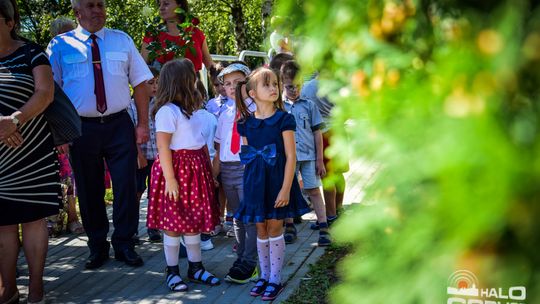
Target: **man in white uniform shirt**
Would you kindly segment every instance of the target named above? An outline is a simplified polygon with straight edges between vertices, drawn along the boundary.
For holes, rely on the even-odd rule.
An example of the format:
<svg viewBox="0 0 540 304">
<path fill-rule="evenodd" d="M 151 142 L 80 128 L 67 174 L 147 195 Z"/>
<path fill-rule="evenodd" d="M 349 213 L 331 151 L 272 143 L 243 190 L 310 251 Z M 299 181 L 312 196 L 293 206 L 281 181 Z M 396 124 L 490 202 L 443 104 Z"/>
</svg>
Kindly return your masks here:
<svg viewBox="0 0 540 304">
<path fill-rule="evenodd" d="M 70 0 L 79 25 L 76 29 L 55 37 L 50 43 L 47 50 L 52 67 L 55 81 L 60 84 L 73 103 L 82 119 L 82 136 L 73 143 L 71 152 L 83 224 L 89 239 L 88 243 L 90 255 L 84 266 L 88 269 L 100 268 L 108 258 L 110 245 L 107 239 L 109 228 L 104 199 L 105 190 L 104 181 L 104 158 L 111 175 L 114 194 L 113 213 L 114 230 L 111 239 L 116 259 L 132 266 L 139 266 L 143 264 L 141 257 L 135 252 L 132 237 L 138 229 L 139 212 L 136 200 L 136 143 L 148 141 L 148 99 L 145 81 L 154 78 L 130 37 L 121 31 L 104 28 L 106 13 L 104 0 Z M 138 115 L 138 124 L 135 129 L 126 109 L 131 100 L 130 84 L 133 88 Z"/>
</svg>

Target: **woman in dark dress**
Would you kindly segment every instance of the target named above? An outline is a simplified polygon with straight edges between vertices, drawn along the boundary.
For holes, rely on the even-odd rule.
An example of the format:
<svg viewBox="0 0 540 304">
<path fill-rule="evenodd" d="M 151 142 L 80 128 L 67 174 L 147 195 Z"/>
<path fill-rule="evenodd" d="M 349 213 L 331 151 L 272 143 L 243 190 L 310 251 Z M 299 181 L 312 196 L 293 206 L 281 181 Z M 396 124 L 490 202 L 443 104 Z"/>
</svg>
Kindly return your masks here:
<svg viewBox="0 0 540 304">
<path fill-rule="evenodd" d="M 0 303 L 18 303 L 19 294 L 15 278 L 16 266 L 19 249 L 19 224 L 22 224 L 22 243 L 29 270 L 29 288 L 28 303 L 44 303 L 43 273 L 48 244 L 48 236 L 45 217 L 58 213 L 61 200 L 57 158 L 51 134 L 45 117 L 41 114 L 53 99 L 54 90 L 52 74 L 48 58 L 40 47 L 32 43 L 27 43 L 19 39 L 16 33 L 19 21 L 15 0 L 0 0 Z"/>
</svg>

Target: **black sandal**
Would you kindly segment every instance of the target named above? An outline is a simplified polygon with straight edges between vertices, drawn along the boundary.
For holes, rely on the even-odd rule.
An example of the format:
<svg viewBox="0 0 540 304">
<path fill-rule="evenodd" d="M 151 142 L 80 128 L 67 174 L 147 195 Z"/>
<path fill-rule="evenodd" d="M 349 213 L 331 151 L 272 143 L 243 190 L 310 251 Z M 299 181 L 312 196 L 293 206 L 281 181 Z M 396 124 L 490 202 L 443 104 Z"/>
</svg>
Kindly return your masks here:
<svg viewBox="0 0 540 304">
<path fill-rule="evenodd" d="M 287 224 L 285 227 L 284 235 L 284 239 L 286 244 L 292 244 L 297 238 L 297 230 L 293 223 L 292 225 L 290 225 Z"/>
<path fill-rule="evenodd" d="M 177 266 L 169 266 L 167 267 L 166 276 L 166 283 L 168 287 L 171 291 L 180 292 L 184 292 L 188 290 L 188 285 L 184 282 L 180 276 L 179 271 L 179 267 Z M 179 279 L 179 281 L 174 279 L 177 278 Z"/>
<path fill-rule="evenodd" d="M 191 281 L 200 283 L 212 286 L 220 285 L 221 281 L 216 277 L 205 269 L 201 262 L 189 262 L 188 260 L 189 266 L 188 273 L 188 277 Z"/>
<path fill-rule="evenodd" d="M 284 288 L 284 285 L 282 284 L 268 283 L 265 290 L 263 295 L 262 296 L 261 300 L 266 301 L 271 301 L 275 300 L 280 293 L 281 293 Z"/>
<path fill-rule="evenodd" d="M 250 294 L 251 296 L 256 297 L 263 295 L 266 289 L 266 287 L 268 283 L 265 279 L 259 279 L 256 283 L 254 287 L 251 289 Z"/>
</svg>

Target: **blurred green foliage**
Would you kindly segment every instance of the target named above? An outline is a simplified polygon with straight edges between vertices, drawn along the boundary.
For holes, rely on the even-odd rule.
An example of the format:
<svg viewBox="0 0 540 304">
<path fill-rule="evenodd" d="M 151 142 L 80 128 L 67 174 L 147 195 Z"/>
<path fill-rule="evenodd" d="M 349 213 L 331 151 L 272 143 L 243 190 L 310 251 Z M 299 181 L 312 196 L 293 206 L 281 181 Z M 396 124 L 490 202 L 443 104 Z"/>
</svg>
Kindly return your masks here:
<svg viewBox="0 0 540 304">
<path fill-rule="evenodd" d="M 51 39 L 49 28 L 52 21 L 59 16 L 65 15 L 75 20 L 71 7 L 70 0 L 17 0 L 21 16 L 21 21 L 22 25 L 21 30 L 23 36 L 32 40 L 45 47 Z M 157 17 L 157 6 L 155 1 L 145 0 L 107 0 L 107 27 L 121 30 L 129 34 L 137 45 L 140 46 L 144 32 L 145 27 L 155 15 Z"/>
<path fill-rule="evenodd" d="M 207 42 L 212 54 L 236 55 L 243 50 L 253 50 L 257 51 L 262 49 L 265 33 L 262 26 L 263 22 L 261 11 L 263 0 L 196 0 L 190 2 L 190 9 L 201 21 L 199 26 L 203 31 L 207 37 Z"/>
<path fill-rule="evenodd" d="M 189 1 L 190 12 L 202 22 L 198 25 L 205 34 L 209 49 L 211 54 L 237 54 L 243 50 L 262 50 L 265 33 L 264 26 L 265 22 L 262 12 L 263 0 L 223 0 L 219 1 L 207 0 Z M 154 18 L 159 17 L 157 1 L 153 0 L 107 0 L 107 27 L 124 31 L 132 37 L 136 45 L 140 47 L 145 30 L 152 23 L 156 29 L 160 26 L 160 21 L 156 22 Z M 75 20 L 69 0 L 17 0 L 22 20 L 22 35 L 34 41 L 43 46 L 47 45 L 51 38 L 49 31 L 50 24 L 56 17 L 64 15 L 68 16 Z"/>
<path fill-rule="evenodd" d="M 540 246 L 540 136 L 540 10 L 537 1 L 467 1 L 389 0 L 289 1 L 281 0 L 277 14 L 291 16 L 296 37 L 301 42 L 296 54 L 306 73 L 316 70 L 320 71 L 321 92 L 337 104 L 332 116 L 336 142 L 331 148 L 332 157 L 339 159 L 343 150 L 351 150 L 353 159 L 362 158 L 379 165 L 379 169 L 373 183 L 367 187 L 364 201 L 332 231 L 337 240 L 354 244 L 355 252 L 340 265 L 344 281 L 332 293 L 333 303 L 446 303 L 448 278 L 456 270 L 467 269 L 476 274 L 482 288 L 527 286 L 527 303 L 540 303 L 540 258 L 536 251 Z"/>
</svg>

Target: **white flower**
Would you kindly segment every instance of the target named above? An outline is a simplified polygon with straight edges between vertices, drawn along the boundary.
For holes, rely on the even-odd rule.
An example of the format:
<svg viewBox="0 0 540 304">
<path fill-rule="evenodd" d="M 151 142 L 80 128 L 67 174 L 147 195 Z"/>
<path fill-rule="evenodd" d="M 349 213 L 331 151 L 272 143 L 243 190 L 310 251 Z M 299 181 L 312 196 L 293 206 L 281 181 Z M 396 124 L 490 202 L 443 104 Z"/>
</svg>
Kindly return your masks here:
<svg viewBox="0 0 540 304">
<path fill-rule="evenodd" d="M 153 14 L 153 9 L 148 6 L 144 6 L 141 11 L 141 15 L 145 17 L 151 17 Z"/>
</svg>

